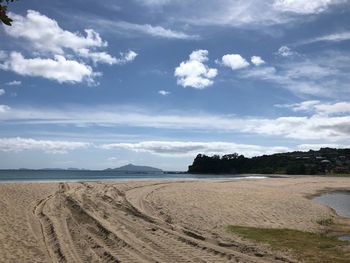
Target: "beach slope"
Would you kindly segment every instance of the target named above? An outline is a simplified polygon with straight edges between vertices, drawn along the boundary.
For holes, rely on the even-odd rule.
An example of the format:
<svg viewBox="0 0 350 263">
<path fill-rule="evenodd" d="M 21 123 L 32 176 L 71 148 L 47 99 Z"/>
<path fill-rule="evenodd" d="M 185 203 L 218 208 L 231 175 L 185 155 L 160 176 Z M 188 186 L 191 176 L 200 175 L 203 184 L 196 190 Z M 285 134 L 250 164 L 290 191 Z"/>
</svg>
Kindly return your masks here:
<svg viewBox="0 0 350 263">
<path fill-rule="evenodd" d="M 350 179 L 343 178 L 298 177 L 300 178 L 274 178 L 259 180 L 228 180 L 120 182 L 25 184 L 0 184 L 0 208 L 2 212 L 0 219 L 0 253 L 2 262 L 298 262 L 287 253 L 272 251 L 266 246 L 250 242 L 228 232 L 227 225 L 235 225 L 274 228 L 287 228 L 315 232 L 324 232 L 326 227 L 318 223 L 323 218 L 338 218 L 333 209 L 314 203 L 310 197 L 324 190 L 350 189 Z"/>
</svg>

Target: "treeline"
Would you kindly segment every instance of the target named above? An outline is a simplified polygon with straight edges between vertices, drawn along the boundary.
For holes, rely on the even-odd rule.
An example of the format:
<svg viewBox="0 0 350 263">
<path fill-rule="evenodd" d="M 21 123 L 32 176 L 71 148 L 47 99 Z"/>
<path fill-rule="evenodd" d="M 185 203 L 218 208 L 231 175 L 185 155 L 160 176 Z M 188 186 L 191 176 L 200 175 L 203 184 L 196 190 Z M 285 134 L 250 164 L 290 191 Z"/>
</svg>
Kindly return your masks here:
<svg viewBox="0 0 350 263">
<path fill-rule="evenodd" d="M 252 173 L 265 174 L 304 174 L 309 175 L 335 173 L 350 173 L 350 149 L 321 148 L 320 150 L 316 151 L 311 150 L 307 152 L 300 152 L 300 151 L 267 155 L 249 158 L 235 153 L 221 156 L 217 155 L 211 156 L 200 154 L 194 159 L 193 164 L 189 166 L 188 171 L 190 173 L 232 174 Z"/>
</svg>

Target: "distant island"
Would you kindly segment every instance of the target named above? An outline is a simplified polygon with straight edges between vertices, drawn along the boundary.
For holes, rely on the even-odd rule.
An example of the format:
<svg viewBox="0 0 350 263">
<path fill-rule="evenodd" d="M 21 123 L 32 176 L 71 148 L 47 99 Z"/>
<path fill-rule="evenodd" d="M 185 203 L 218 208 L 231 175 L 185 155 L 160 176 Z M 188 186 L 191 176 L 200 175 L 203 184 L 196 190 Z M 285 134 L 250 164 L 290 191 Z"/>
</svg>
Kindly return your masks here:
<svg viewBox="0 0 350 263">
<path fill-rule="evenodd" d="M 251 173 L 266 174 L 314 175 L 331 174 L 350 174 L 350 149 L 321 148 L 319 151 L 310 150 L 306 152 L 298 151 L 284 153 L 280 153 L 249 158 L 238 154 L 237 153 L 225 155 L 221 157 L 219 155 L 207 156 L 199 153 L 193 162 L 193 164 L 188 167 L 188 173 L 235 174 Z"/>
<path fill-rule="evenodd" d="M 148 166 L 139 166 L 131 164 L 127 164 L 129 165 L 122 166 L 118 168 L 109 168 L 104 170 L 107 171 L 115 171 L 124 172 L 149 173 L 163 173 L 163 170 L 156 168 Z"/>
</svg>

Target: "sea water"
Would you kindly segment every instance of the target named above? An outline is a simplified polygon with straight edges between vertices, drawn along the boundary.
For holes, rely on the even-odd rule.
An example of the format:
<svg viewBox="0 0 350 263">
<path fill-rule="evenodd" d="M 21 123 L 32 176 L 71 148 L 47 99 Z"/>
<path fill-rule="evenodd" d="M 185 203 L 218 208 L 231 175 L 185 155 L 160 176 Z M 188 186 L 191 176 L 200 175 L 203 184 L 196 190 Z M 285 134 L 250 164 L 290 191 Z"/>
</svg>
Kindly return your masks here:
<svg viewBox="0 0 350 263">
<path fill-rule="evenodd" d="M 90 181 L 113 180 L 179 180 L 213 179 L 262 179 L 267 177 L 261 176 L 257 176 L 223 175 L 198 174 L 176 173 L 163 173 L 159 172 L 153 173 L 139 173 L 115 171 L 103 171 L 81 170 L 0 170 L 0 183 L 15 182 L 55 182 L 78 181 Z"/>
</svg>

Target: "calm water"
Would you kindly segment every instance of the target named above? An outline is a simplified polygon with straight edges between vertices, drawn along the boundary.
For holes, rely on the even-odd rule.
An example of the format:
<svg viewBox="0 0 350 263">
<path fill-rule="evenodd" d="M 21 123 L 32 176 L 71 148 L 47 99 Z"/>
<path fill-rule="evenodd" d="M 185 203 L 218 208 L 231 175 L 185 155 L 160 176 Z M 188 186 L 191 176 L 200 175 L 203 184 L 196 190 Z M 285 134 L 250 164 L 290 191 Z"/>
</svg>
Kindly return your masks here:
<svg viewBox="0 0 350 263">
<path fill-rule="evenodd" d="M 323 194 L 322 195 L 315 198 L 313 199 L 318 203 L 326 205 L 334 209 L 338 215 L 350 218 L 350 191 L 337 191 L 339 192 L 334 192 Z"/>
<path fill-rule="evenodd" d="M 24 170 L 0 170 L 0 183 L 9 182 L 31 182 L 38 181 L 42 182 L 61 181 L 88 181 L 111 180 L 154 180 L 161 179 L 184 180 L 207 179 L 238 179 L 247 178 L 254 179 L 267 178 L 260 176 L 250 176 L 246 177 L 229 175 L 225 176 L 226 175 L 188 174 L 184 173 L 180 174 L 146 173 L 145 174 L 137 173 L 127 173 L 112 171 L 48 171 L 40 170 L 42 171 Z"/>
<path fill-rule="evenodd" d="M 346 236 L 342 236 L 337 239 L 344 241 L 349 241 L 350 243 L 350 235 L 344 235 Z"/>
<path fill-rule="evenodd" d="M 322 195 L 315 198 L 313 199 L 318 203 L 326 205 L 334 209 L 338 215 L 350 218 L 350 191 L 339 191 L 337 192 L 327 193 Z M 339 239 L 345 241 L 350 241 L 350 234 L 348 235 L 340 236 Z"/>
</svg>

